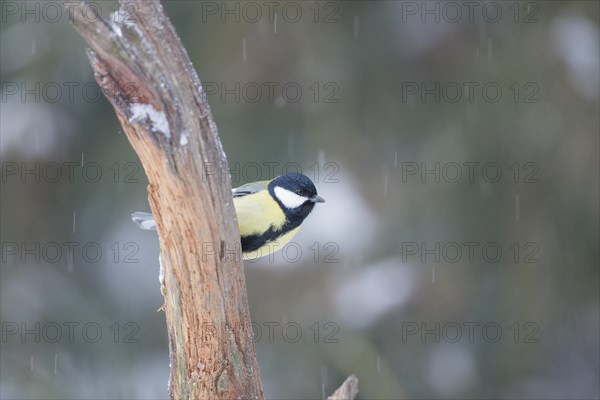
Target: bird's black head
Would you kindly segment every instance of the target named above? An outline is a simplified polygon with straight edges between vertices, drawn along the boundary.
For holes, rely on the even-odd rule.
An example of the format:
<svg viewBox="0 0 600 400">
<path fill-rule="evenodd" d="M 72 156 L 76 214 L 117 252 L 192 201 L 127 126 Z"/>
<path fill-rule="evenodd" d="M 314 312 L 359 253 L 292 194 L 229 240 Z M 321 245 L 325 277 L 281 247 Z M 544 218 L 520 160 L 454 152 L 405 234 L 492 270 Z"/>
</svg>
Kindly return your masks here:
<svg viewBox="0 0 600 400">
<path fill-rule="evenodd" d="M 298 173 L 288 173 L 288 174 L 280 176 L 272 180 L 269 184 L 269 191 L 271 195 L 277 202 L 284 212 L 289 223 L 295 226 L 299 226 L 312 210 L 315 204 L 321 202 L 321 203 L 326 201 L 319 196 L 313 183 L 309 178 L 302 174 Z"/>
</svg>

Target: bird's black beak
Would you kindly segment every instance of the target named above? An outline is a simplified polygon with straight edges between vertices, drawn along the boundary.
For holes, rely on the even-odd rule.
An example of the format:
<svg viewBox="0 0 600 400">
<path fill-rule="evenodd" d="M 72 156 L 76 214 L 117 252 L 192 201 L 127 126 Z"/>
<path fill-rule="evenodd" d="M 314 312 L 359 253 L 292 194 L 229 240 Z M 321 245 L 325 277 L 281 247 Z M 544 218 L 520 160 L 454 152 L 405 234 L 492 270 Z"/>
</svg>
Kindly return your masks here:
<svg viewBox="0 0 600 400">
<path fill-rule="evenodd" d="M 314 203 L 324 203 L 325 201 L 326 200 L 317 195 L 314 195 L 314 196 L 310 198 L 310 201 Z"/>
</svg>

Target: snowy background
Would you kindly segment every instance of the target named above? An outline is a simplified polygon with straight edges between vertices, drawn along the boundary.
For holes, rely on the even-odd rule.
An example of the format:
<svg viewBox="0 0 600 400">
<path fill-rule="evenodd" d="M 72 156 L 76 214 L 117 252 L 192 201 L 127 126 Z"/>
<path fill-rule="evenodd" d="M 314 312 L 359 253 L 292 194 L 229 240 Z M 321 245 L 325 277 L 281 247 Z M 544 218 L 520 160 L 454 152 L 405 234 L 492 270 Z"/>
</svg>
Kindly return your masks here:
<svg viewBox="0 0 600 400">
<path fill-rule="evenodd" d="M 165 6 L 205 86 L 232 170 L 233 186 L 299 169 L 312 178 L 327 203 L 318 205 L 292 244 L 272 258 L 246 263 L 246 277 L 264 393 L 267 398 L 324 398 L 352 372 L 360 378 L 360 398 L 597 399 L 599 367 L 599 5 L 591 1 L 475 2 L 212 2 L 168 1 Z M 112 110 L 95 83 L 82 40 L 70 26 L 61 2 L 3 1 L 1 11 L 1 265 L 1 397 L 5 399 L 61 398 L 154 399 L 167 397 L 168 363 L 167 336 L 158 281 L 158 239 L 151 233 L 139 231 L 128 217 L 133 210 L 148 211 L 145 175 Z M 127 18 L 134 6 L 115 14 L 115 3 L 92 2 L 103 16 Z M 221 167 L 206 172 L 228 174 Z"/>
</svg>

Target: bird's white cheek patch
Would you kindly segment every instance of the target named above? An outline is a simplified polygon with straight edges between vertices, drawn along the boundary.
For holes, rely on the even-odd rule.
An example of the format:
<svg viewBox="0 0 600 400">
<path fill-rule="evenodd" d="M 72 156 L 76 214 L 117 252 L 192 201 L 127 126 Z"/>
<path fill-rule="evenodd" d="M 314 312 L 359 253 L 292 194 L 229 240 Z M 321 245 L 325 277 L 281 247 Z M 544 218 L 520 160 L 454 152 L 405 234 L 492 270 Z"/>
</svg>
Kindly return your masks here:
<svg viewBox="0 0 600 400">
<path fill-rule="evenodd" d="M 298 207 L 308 200 L 307 198 L 296 194 L 286 189 L 279 187 L 275 187 L 274 192 L 277 197 L 286 208 L 292 209 Z"/>
</svg>

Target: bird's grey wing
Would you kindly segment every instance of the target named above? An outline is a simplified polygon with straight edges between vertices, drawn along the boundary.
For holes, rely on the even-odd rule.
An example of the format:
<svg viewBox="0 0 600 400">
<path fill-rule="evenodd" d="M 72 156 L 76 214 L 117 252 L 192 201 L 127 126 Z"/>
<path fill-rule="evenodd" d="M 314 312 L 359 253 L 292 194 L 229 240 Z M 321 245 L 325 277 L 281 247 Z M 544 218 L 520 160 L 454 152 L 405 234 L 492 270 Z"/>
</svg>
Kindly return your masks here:
<svg viewBox="0 0 600 400">
<path fill-rule="evenodd" d="M 258 181 L 243 185 L 237 188 L 232 189 L 232 193 L 234 198 L 243 196 L 259 192 L 268 188 L 269 181 Z"/>
<path fill-rule="evenodd" d="M 267 189 L 269 181 L 258 181 L 241 186 L 232 190 L 233 197 L 239 197 L 259 192 Z M 132 215 L 132 219 L 141 229 L 146 230 L 156 230 L 156 221 L 151 213 L 139 212 L 134 212 Z"/>
</svg>

